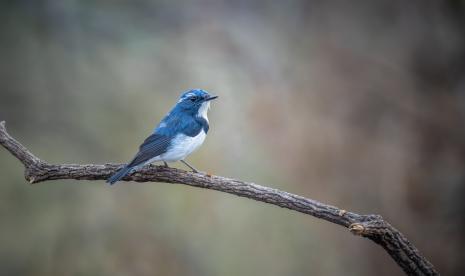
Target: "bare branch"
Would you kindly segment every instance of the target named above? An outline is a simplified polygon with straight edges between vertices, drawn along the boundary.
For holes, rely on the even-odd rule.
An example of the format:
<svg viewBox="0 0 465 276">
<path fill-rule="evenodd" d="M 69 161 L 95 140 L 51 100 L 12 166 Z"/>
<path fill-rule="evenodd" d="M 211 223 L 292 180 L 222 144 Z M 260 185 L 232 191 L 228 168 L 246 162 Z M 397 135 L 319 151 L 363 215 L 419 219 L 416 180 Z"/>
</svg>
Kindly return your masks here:
<svg viewBox="0 0 465 276">
<path fill-rule="evenodd" d="M 408 275 L 439 275 L 431 263 L 422 256 L 415 247 L 407 240 L 405 236 L 378 215 L 361 215 L 343 210 L 333 206 L 275 189 L 243 181 L 217 176 L 189 172 L 177 169 L 150 165 L 137 172 L 125 177 L 123 181 L 150 182 L 165 182 L 215 190 L 271 204 L 306 214 L 346 227 L 352 233 L 369 239 L 380 245 Z M 31 184 L 51 180 L 63 179 L 86 180 L 105 180 L 124 164 L 85 165 L 71 164 L 49 164 L 36 157 L 17 141 L 8 134 L 3 120 L 0 124 L 0 144 L 25 165 L 25 177 Z"/>
</svg>

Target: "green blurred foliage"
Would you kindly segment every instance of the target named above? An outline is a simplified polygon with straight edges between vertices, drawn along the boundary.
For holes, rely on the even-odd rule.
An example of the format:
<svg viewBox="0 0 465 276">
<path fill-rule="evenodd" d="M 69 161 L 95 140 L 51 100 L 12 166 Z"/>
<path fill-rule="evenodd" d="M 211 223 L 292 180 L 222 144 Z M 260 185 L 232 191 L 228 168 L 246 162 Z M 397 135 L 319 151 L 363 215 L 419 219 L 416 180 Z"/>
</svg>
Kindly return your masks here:
<svg viewBox="0 0 465 276">
<path fill-rule="evenodd" d="M 22 1 L 3 1 L 0 5 L 0 120 L 6 120 L 9 132 L 46 161 L 60 163 L 88 163 L 125 162 L 132 157 L 138 145 L 187 88 L 202 88 L 220 96 L 210 111 L 211 130 L 204 146 L 188 159 L 201 170 L 275 187 L 362 213 L 379 213 L 399 228 L 444 275 L 457 275 L 464 271 L 465 196 L 465 13 L 463 1 L 317 1 L 116 1 Z M 121 183 L 112 188 L 100 182 L 58 181 L 29 186 L 24 179 L 21 164 L 2 148 L 0 152 L 0 275 L 401 275 L 401 271 L 383 250 L 370 242 L 351 236 L 346 229 L 300 214 L 221 193 L 162 183 Z"/>
</svg>

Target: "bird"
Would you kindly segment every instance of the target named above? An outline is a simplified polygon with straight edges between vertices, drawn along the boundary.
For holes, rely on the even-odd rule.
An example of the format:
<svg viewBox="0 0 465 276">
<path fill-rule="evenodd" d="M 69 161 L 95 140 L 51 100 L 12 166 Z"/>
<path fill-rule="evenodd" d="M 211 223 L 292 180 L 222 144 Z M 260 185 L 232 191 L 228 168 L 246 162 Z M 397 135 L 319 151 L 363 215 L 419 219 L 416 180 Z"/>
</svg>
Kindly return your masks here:
<svg viewBox="0 0 465 276">
<path fill-rule="evenodd" d="M 180 161 L 197 174 L 198 170 L 184 160 L 186 157 L 198 149 L 203 143 L 209 130 L 208 110 L 209 110 L 211 101 L 219 97 L 210 95 L 207 91 L 200 89 L 191 89 L 181 94 L 180 98 L 176 104 L 160 122 L 153 131 L 144 141 L 140 146 L 138 151 L 130 162 L 118 171 L 108 178 L 106 182 L 112 185 L 127 175 L 139 169 L 148 164 L 159 161 L 163 162 L 165 167 L 168 167 L 167 162 L 175 162 Z"/>
</svg>

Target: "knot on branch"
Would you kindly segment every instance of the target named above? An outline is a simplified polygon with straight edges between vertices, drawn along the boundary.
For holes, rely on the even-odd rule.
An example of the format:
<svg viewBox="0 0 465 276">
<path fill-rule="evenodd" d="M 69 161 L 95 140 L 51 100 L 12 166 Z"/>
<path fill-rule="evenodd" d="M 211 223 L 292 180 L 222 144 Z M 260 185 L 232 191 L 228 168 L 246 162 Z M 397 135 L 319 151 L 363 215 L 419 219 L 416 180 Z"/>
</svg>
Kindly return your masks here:
<svg viewBox="0 0 465 276">
<path fill-rule="evenodd" d="M 353 223 L 349 226 L 349 230 L 352 234 L 365 237 L 378 237 L 383 235 L 392 227 L 379 215 L 365 215 L 367 216 L 362 216 L 362 220 L 359 222 Z"/>
<path fill-rule="evenodd" d="M 347 211 L 343 209 L 341 209 L 340 211 L 339 209 L 338 215 L 342 217 L 347 213 Z"/>
<path fill-rule="evenodd" d="M 359 236 L 360 236 L 364 233 L 365 229 L 365 227 L 360 223 L 352 223 L 349 227 L 349 231 L 353 234 Z"/>
<path fill-rule="evenodd" d="M 37 183 L 47 179 L 47 174 L 48 172 L 47 167 L 49 166 L 47 163 L 43 162 L 39 162 L 35 163 L 29 164 L 25 165 L 25 179 L 31 184 Z"/>
</svg>

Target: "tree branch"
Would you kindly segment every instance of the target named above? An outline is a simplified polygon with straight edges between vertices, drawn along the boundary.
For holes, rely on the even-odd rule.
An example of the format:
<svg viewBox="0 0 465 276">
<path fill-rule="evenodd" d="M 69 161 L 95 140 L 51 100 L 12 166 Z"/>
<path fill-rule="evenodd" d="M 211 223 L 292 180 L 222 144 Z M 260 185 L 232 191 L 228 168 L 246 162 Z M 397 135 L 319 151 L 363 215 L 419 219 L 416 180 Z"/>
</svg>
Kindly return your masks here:
<svg viewBox="0 0 465 276">
<path fill-rule="evenodd" d="M 422 256 L 412 243 L 408 241 L 405 236 L 378 215 L 361 215 L 343 210 L 333 206 L 275 189 L 224 177 L 188 172 L 173 168 L 150 165 L 122 179 L 126 181 L 147 182 L 163 182 L 177 184 L 183 184 L 196 187 L 215 190 L 271 204 L 306 214 L 346 227 L 352 233 L 369 239 L 380 245 L 408 275 L 439 275 L 431 263 Z M 70 164 L 49 164 L 36 157 L 7 133 L 4 120 L 0 124 L 0 144 L 19 160 L 25 167 L 25 178 L 32 184 L 50 180 L 64 179 L 87 180 L 105 180 L 117 170 L 121 168 L 123 164 L 86 165 Z"/>
</svg>

